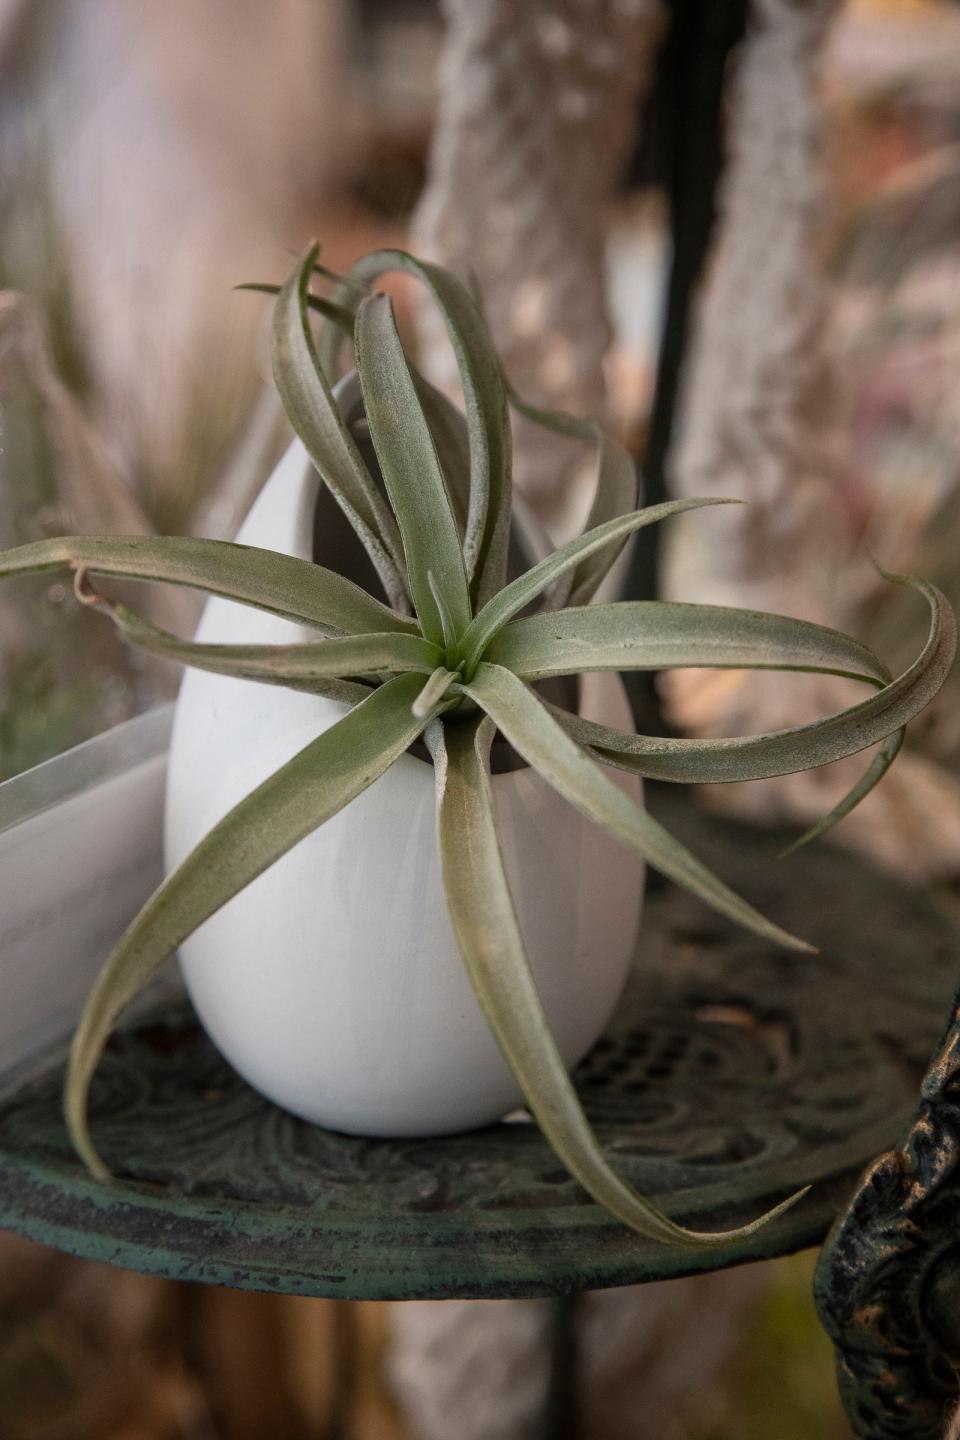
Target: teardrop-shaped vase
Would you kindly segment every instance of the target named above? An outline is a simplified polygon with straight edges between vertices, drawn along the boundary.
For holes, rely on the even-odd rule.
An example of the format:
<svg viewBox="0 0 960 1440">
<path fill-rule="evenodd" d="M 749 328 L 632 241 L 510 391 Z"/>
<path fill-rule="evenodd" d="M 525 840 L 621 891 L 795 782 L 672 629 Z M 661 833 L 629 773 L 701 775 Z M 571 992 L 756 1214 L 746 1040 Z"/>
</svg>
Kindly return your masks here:
<svg viewBox="0 0 960 1440">
<path fill-rule="evenodd" d="M 495 1044 L 466 977 L 447 913 L 435 829 L 434 775 L 429 762 L 407 754 L 347 808 L 304 840 L 205 923 L 181 948 L 182 972 L 202 1023 L 223 1054 L 250 1083 L 280 1106 L 321 1125 L 371 1137 L 443 1134 L 493 1121 L 521 1102 L 519 1089 Z M 564 1060 L 573 1065 L 597 1039 L 617 1002 L 634 952 L 643 888 L 643 867 L 525 768 L 493 775 L 495 811 L 510 883 L 539 991 Z M 341 705 L 320 697 L 189 670 L 179 696 L 169 766 L 166 830 L 167 868 L 174 868 L 229 809 L 345 712 Z M 268 481 L 236 538 L 241 542 L 311 559 L 319 479 L 299 442 L 294 442 Z M 197 638 L 206 642 L 281 643 L 316 638 L 316 633 L 257 610 L 212 598 L 205 608 Z M 631 728 L 630 710 L 618 675 L 587 675 L 581 687 L 581 713 L 603 723 Z M 640 782 L 617 774 L 618 782 L 637 795 Z"/>
</svg>

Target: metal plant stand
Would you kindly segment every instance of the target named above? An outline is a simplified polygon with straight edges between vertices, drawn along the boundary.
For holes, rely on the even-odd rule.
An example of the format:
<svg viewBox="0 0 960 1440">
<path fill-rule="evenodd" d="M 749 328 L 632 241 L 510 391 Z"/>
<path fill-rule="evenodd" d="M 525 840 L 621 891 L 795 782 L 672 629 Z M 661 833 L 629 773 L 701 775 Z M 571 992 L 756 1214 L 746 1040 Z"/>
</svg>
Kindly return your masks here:
<svg viewBox="0 0 960 1440">
<path fill-rule="evenodd" d="M 957 969 L 957 932 L 931 902 L 824 845 L 776 865 L 776 836 L 678 810 L 669 822 L 751 900 L 822 947 L 813 959 L 775 951 L 666 885 L 651 895 L 635 977 L 610 1029 L 578 1070 L 579 1089 L 595 1126 L 624 1173 L 689 1225 L 720 1228 L 745 1220 L 805 1183 L 813 1190 L 795 1209 L 745 1242 L 705 1253 L 651 1245 L 612 1220 L 569 1179 L 533 1126 L 521 1120 L 450 1138 L 401 1142 L 354 1139 L 303 1124 L 263 1101 L 229 1070 L 183 1009 L 119 1035 L 103 1063 L 92 1094 L 97 1145 L 119 1178 L 110 1188 L 90 1180 L 71 1153 L 60 1114 L 59 1065 L 0 1105 L 0 1224 L 69 1252 L 175 1278 L 278 1292 L 351 1298 L 570 1296 L 584 1289 L 663 1279 L 778 1255 L 820 1243 L 848 1201 L 860 1170 L 910 1129 L 921 1078 L 949 1010 Z M 819 1278 L 819 1309 L 840 1350 L 844 1394 L 859 1436 L 932 1437 L 955 1384 L 949 1359 L 957 1353 L 953 1221 L 960 1208 L 949 1187 L 960 1141 L 960 1112 L 954 1098 L 960 1041 L 954 1030 L 931 1072 L 906 1146 L 875 1164 L 823 1253 Z"/>
</svg>

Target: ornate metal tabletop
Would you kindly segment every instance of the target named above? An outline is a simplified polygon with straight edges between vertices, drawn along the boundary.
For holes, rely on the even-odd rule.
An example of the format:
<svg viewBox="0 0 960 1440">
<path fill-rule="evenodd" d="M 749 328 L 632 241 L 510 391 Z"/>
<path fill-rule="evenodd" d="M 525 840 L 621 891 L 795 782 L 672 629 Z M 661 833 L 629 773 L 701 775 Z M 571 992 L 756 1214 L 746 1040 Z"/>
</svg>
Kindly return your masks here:
<svg viewBox="0 0 960 1440">
<path fill-rule="evenodd" d="M 451 1138 L 400 1142 L 357 1139 L 311 1127 L 263 1101 L 229 1070 L 183 1008 L 117 1036 L 95 1082 L 92 1107 L 94 1138 L 119 1179 L 107 1187 L 88 1178 L 69 1147 L 60 1115 L 60 1065 L 27 1085 L 0 1107 L 0 1224 L 70 1252 L 166 1276 L 271 1291 L 358 1298 L 542 1296 L 663 1278 L 750 1261 L 819 1242 L 844 1204 L 863 1165 L 902 1136 L 915 1107 L 919 1082 L 949 1012 L 960 950 L 953 925 L 927 900 L 824 844 L 777 864 L 778 836 L 682 813 L 669 819 L 699 853 L 761 909 L 822 947 L 812 959 L 778 951 L 735 929 L 671 886 L 655 887 L 648 904 L 635 973 L 610 1029 L 578 1069 L 577 1086 L 598 1132 L 624 1174 L 685 1223 L 709 1229 L 734 1226 L 806 1182 L 813 1190 L 794 1210 L 744 1243 L 705 1253 L 651 1245 L 610 1218 L 567 1176 L 533 1125 L 519 1119 Z"/>
</svg>

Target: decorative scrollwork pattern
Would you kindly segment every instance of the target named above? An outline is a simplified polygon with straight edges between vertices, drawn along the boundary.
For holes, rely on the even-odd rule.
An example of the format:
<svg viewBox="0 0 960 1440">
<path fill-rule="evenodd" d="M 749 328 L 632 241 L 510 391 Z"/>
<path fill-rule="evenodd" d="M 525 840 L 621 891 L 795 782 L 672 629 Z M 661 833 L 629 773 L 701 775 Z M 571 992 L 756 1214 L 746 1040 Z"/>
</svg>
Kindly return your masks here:
<svg viewBox="0 0 960 1440">
<path fill-rule="evenodd" d="M 559 1164 L 533 1124 L 517 1119 L 466 1135 L 405 1141 L 357 1139 L 309 1126 L 264 1101 L 233 1074 L 182 1008 L 116 1036 L 92 1091 L 92 1123 L 98 1147 L 119 1179 L 106 1189 L 87 1178 L 70 1150 L 61 1119 L 59 1066 L 0 1105 L 0 1223 L 66 1249 L 169 1275 L 265 1289 L 352 1296 L 540 1295 L 661 1278 L 760 1258 L 821 1240 L 862 1165 L 902 1133 L 915 1106 L 916 1088 L 946 1013 L 957 967 L 955 929 L 923 898 L 824 846 L 776 865 L 770 836 L 745 827 L 706 821 L 681 812 L 669 822 L 756 905 L 822 947 L 813 958 L 773 950 L 667 886 L 649 895 L 635 975 L 610 1028 L 576 1073 L 580 1093 L 598 1133 L 623 1173 L 687 1223 L 708 1229 L 740 1222 L 806 1182 L 815 1188 L 799 1206 L 745 1243 L 710 1252 L 678 1250 L 640 1240 L 591 1202 Z"/>
<path fill-rule="evenodd" d="M 944 1041 L 924 1080 L 914 1120 L 903 1146 L 888 1152 L 867 1169 L 845 1214 L 837 1223 L 820 1257 L 815 1292 L 821 1320 L 836 1344 L 841 1394 L 856 1435 L 871 1440 L 941 1440 L 948 1407 L 957 1400 L 960 1354 L 960 998 L 958 994 Z"/>
</svg>

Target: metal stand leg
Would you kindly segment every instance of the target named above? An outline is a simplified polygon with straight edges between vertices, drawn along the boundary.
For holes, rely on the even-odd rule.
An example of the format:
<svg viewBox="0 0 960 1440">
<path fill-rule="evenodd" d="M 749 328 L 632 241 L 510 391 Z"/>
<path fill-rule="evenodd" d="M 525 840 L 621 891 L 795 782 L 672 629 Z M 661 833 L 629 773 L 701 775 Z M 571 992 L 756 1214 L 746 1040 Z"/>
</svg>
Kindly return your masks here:
<svg viewBox="0 0 960 1440">
<path fill-rule="evenodd" d="M 651 119 L 655 149 L 656 178 L 664 184 L 670 202 L 673 251 L 648 441 L 643 463 L 643 505 L 654 505 L 667 497 L 666 464 L 673 431 L 682 366 L 685 358 L 693 297 L 704 266 L 713 230 L 717 187 L 723 164 L 723 100 L 728 58 L 746 27 L 747 0 L 671 0 L 671 24 L 658 65 Z M 658 526 L 637 533 L 626 591 L 630 599 L 654 599 L 659 593 Z M 636 674 L 628 677 L 628 692 L 643 718 L 639 727 L 660 734 L 659 703 L 651 675 Z"/>
<path fill-rule="evenodd" d="M 578 1440 L 579 1433 L 577 1320 L 579 1297 L 575 1294 L 554 1300 L 550 1326 L 550 1366 L 548 1383 L 538 1440 Z"/>
</svg>

